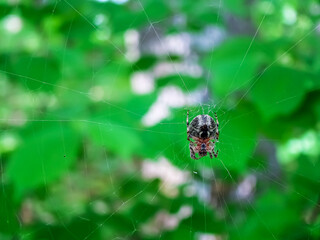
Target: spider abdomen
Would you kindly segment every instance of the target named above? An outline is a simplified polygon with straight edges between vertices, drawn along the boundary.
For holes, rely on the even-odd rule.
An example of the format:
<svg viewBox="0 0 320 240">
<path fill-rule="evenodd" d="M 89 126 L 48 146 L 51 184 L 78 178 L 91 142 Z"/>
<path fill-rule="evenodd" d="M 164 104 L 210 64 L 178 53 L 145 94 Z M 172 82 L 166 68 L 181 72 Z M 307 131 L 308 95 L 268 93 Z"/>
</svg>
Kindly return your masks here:
<svg viewBox="0 0 320 240">
<path fill-rule="evenodd" d="M 208 115 L 199 115 L 193 119 L 190 124 L 190 129 L 189 131 L 191 136 L 200 138 L 205 139 L 214 136 L 215 128 L 215 123 L 213 119 L 213 118 Z"/>
</svg>

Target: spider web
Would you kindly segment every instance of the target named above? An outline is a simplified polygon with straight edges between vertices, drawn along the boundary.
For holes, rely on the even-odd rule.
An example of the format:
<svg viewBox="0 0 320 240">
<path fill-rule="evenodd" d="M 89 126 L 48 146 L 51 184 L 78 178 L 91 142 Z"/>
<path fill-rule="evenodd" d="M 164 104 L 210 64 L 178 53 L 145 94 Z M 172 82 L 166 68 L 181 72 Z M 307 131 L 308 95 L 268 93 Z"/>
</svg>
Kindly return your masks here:
<svg viewBox="0 0 320 240">
<path fill-rule="evenodd" d="M 315 26 L 269 64 L 255 76 L 245 82 L 240 96 L 226 108 L 226 103 L 238 90 L 233 87 L 264 22 L 271 4 L 262 17 L 232 80 L 227 94 L 218 101 L 209 95 L 209 82 L 212 78 L 211 69 L 207 74 L 205 87 L 199 90 L 191 90 L 178 65 L 167 49 L 166 43 L 156 26 L 164 20 L 153 22 L 142 1 L 138 0 L 135 5 L 143 12 L 149 26 L 146 31 L 145 38 L 149 34 L 153 35 L 159 48 L 164 50 L 163 55 L 182 84 L 183 93 L 177 88 L 167 88 L 162 97 L 155 98 L 155 102 L 164 102 L 164 109 L 154 104 L 156 111 L 151 111 L 152 107 L 125 105 L 99 97 L 100 93 L 98 88 L 92 91 L 82 90 L 62 84 L 55 84 L 2 68 L 0 72 L 10 77 L 18 77 L 24 80 L 28 90 L 26 96 L 31 99 L 32 110 L 27 118 L 1 118 L 2 122 L 33 124 L 33 135 L 37 138 L 37 132 L 55 125 L 59 125 L 60 147 L 64 160 L 69 158 L 70 135 L 68 124 L 73 123 L 78 129 L 89 128 L 96 136 L 96 141 L 92 143 L 84 138 L 82 142 L 81 160 L 59 179 L 52 183 L 46 160 L 42 156 L 41 148 L 47 148 L 44 135 L 35 141 L 38 145 L 34 151 L 41 161 L 41 168 L 46 201 L 31 195 L 23 200 L 16 217 L 19 221 L 20 232 L 15 235 L 22 239 L 32 239 L 36 236 L 59 240 L 65 231 L 70 239 L 99 239 L 99 236 L 108 236 L 110 229 L 116 229 L 120 232 L 113 239 L 166 238 L 168 232 L 178 229 L 187 232 L 190 239 L 228 239 L 228 230 L 212 233 L 212 225 L 222 222 L 235 232 L 230 235 L 236 239 L 242 237 L 241 222 L 245 219 L 250 220 L 253 214 L 265 230 L 267 238 L 280 239 L 278 235 L 265 219 L 265 213 L 254 203 L 259 193 L 258 183 L 274 185 L 285 191 L 289 191 L 312 206 L 318 206 L 317 199 L 301 190 L 290 189 L 277 170 L 296 176 L 302 175 L 283 166 L 265 166 L 265 159 L 256 159 L 255 151 L 247 155 L 260 167 L 248 167 L 248 171 L 241 173 L 231 167 L 229 162 L 224 161 L 224 154 L 230 154 L 237 164 L 238 146 L 220 140 L 217 146 L 222 156 L 212 160 L 207 158 L 197 161 L 190 160 L 185 130 L 176 131 L 186 127 L 185 117 L 187 109 L 191 109 L 190 114 L 191 119 L 200 114 L 218 114 L 222 139 L 232 139 L 233 135 L 228 135 L 223 131 L 236 121 L 254 117 L 255 112 L 248 108 L 240 115 L 234 112 L 256 85 L 268 70 L 317 30 Z M 83 98 L 95 99 L 106 109 L 105 113 L 94 119 L 66 115 L 35 110 L 40 97 L 27 85 L 32 81 L 61 90 L 61 94 L 68 91 L 78 102 Z M 162 145 L 152 160 L 145 158 L 130 162 L 118 162 L 117 153 L 110 154 L 110 148 L 121 152 L 119 159 L 128 157 L 127 153 L 122 153 L 122 146 L 106 145 L 105 139 L 109 139 L 107 135 L 130 130 L 135 133 L 142 133 L 146 140 L 170 138 L 172 142 L 167 146 Z M 50 17 L 54 17 L 56 7 L 64 3 L 68 6 L 95 30 L 100 31 L 99 27 L 90 20 L 97 12 L 87 15 L 75 7 L 73 1 L 56 1 Z M 254 149 L 260 146 L 273 149 L 279 140 L 264 138 L 248 138 L 242 140 L 254 144 Z M 64 77 L 68 63 L 65 59 L 68 50 L 69 36 L 75 24 L 71 21 L 66 31 L 67 38 L 64 44 L 62 80 Z M 10 203 L 9 190 L 3 185 L 3 197 L 9 200 L 2 203 L 3 210 L 15 203 Z M 127 59 L 131 58 L 111 40 L 107 39 L 117 53 Z M 132 126 L 123 117 L 133 120 L 139 119 L 150 127 Z M 6 184 L 6 168 L 3 160 L 6 156 L 1 156 L 1 181 Z M 275 103 L 270 103 L 270 109 L 279 103 L 293 101 L 297 96 L 289 97 L 285 96 Z M 223 1 L 213 2 L 218 9 L 217 20 L 221 17 Z M 203 227 L 196 227 L 199 219 L 197 209 L 199 205 L 203 207 L 201 215 Z M 114 83 L 121 74 L 121 61 L 110 83 Z M 165 121 L 170 118 L 170 113 L 177 114 L 179 122 Z M 47 224 L 32 225 L 33 214 L 38 215 L 34 218 Z M 147 113 L 151 116 L 159 111 L 161 119 L 150 120 Z M 92 68 L 92 85 L 99 70 Z M 134 203 L 141 203 L 142 207 L 132 210 Z M 117 59 L 111 57 L 108 61 L 117 64 Z M 95 182 L 103 183 L 107 186 L 94 186 Z M 214 53 L 212 50 L 209 65 L 211 66 Z M 220 151 L 225 147 L 231 151 L 227 153 Z M 3 213 L 9 224 L 9 213 Z M 128 136 L 130 141 L 137 141 L 133 136 Z M 85 204 L 75 200 L 82 197 Z M 181 198 L 188 201 L 181 205 Z M 91 188 L 102 192 L 90 192 Z M 62 194 L 67 188 L 68 194 Z M 150 204 L 147 208 L 144 200 Z M 11 128 L 3 130 L 10 132 Z M 235 211 L 235 206 L 241 210 Z M 302 174 L 305 179 L 309 176 Z M 8 235 L 2 237 L 10 239 Z M 84 225 L 88 228 L 83 231 Z"/>
</svg>

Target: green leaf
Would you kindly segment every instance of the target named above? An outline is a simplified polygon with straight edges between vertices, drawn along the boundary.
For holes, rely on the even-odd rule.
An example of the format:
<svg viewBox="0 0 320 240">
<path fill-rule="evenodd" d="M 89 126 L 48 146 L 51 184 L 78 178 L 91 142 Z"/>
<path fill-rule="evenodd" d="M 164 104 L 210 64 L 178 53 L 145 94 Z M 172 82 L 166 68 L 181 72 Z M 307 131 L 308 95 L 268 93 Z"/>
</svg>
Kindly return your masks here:
<svg viewBox="0 0 320 240">
<path fill-rule="evenodd" d="M 101 13 L 105 15 L 109 23 L 110 20 L 110 25 L 113 33 L 116 34 L 121 33 L 131 28 L 134 29 L 141 27 L 141 25 L 148 23 L 147 19 L 144 13 L 140 8 L 139 2 L 135 8 L 129 8 L 129 6 L 116 4 L 110 1 L 107 2 L 94 2 L 94 7 L 93 11 Z"/>
<path fill-rule="evenodd" d="M 144 56 L 140 57 L 138 61 L 133 65 L 133 69 L 136 71 L 148 70 L 150 68 L 157 62 L 157 58 L 156 57 L 151 55 L 146 55 L 148 56 Z"/>
<path fill-rule="evenodd" d="M 218 159 L 212 162 L 221 168 L 224 168 L 223 163 L 228 170 L 233 170 L 242 171 L 246 168 L 249 159 L 253 153 L 256 144 L 257 138 L 257 126 L 259 119 L 256 118 L 256 114 L 248 109 L 242 109 L 242 111 L 230 112 L 227 116 L 222 114 L 220 116 L 218 111 L 219 128 L 220 134 L 219 141 L 216 148 L 219 150 Z"/>
<path fill-rule="evenodd" d="M 259 44 L 255 42 L 251 44 L 251 39 L 247 38 L 237 38 L 224 43 L 211 53 L 205 60 L 205 64 L 212 74 L 214 79 L 211 82 L 211 88 L 214 95 L 222 97 L 235 91 L 246 89 L 250 84 L 253 77 L 264 60 L 264 55 Z"/>
<path fill-rule="evenodd" d="M 145 14 L 146 19 L 149 19 L 150 23 L 149 21 L 148 24 L 155 24 L 153 23 L 162 21 L 168 17 L 170 13 L 169 5 L 164 2 L 165 1 L 155 0 L 150 0 L 146 1 L 141 1 L 141 3 L 143 6 Z M 141 11 L 143 10 L 142 8 Z"/>
<path fill-rule="evenodd" d="M 269 120 L 276 116 L 281 115 L 287 115 L 293 112 L 299 105 L 302 101 L 306 92 L 310 85 L 312 85 L 311 75 L 307 73 L 297 70 L 280 66 L 275 66 L 265 71 L 261 77 L 255 80 L 255 82 L 250 93 L 253 102 L 257 107 L 263 117 L 267 120 Z"/>
<path fill-rule="evenodd" d="M 299 211 L 296 205 L 298 202 L 294 201 L 282 192 L 271 190 L 259 197 L 255 203 L 248 206 L 248 210 L 245 218 L 243 218 L 242 224 L 239 223 L 231 234 L 231 239 L 260 239 L 261 235 L 265 239 L 301 239 L 299 238 L 291 238 L 292 233 L 292 229 L 295 229 L 294 236 L 297 236 L 304 228 Z M 241 229 L 241 234 L 239 234 L 239 229 Z"/>
<path fill-rule="evenodd" d="M 142 148 L 142 142 L 134 130 L 129 126 L 123 125 L 116 122 L 109 121 L 103 125 L 90 125 L 88 128 L 88 133 L 92 141 L 96 144 L 101 146 L 102 145 L 106 147 L 106 150 L 111 152 L 127 160 L 131 157 L 136 155 Z"/>
<path fill-rule="evenodd" d="M 43 125 L 34 126 L 30 126 L 29 133 L 24 136 L 22 145 L 13 153 L 6 169 L 6 173 L 9 179 L 14 185 L 15 189 L 15 193 L 18 198 L 27 191 L 50 183 L 56 180 L 65 173 L 77 157 L 77 153 L 79 145 L 79 134 L 67 125 L 65 125 L 58 123 L 43 123 Z"/>
<path fill-rule="evenodd" d="M 302 197 L 303 200 L 308 200 L 312 203 L 316 203 L 317 199 L 319 195 L 318 190 L 320 186 L 320 175 L 319 171 L 320 163 L 319 158 L 317 157 L 313 159 L 304 155 L 300 155 L 292 166 L 293 170 L 292 172 L 288 173 L 288 175 L 292 181 L 292 186 L 294 187 L 295 191 L 299 193 L 297 197 Z"/>
<path fill-rule="evenodd" d="M 193 89 L 200 85 L 202 83 L 204 84 L 205 82 L 200 78 L 195 78 L 190 76 L 178 75 L 172 75 L 170 76 L 162 77 L 158 79 L 157 79 L 156 83 L 159 88 L 168 85 L 174 85 L 178 86 L 184 91 L 188 91 Z"/>
<path fill-rule="evenodd" d="M 233 14 L 235 14 L 243 17 L 247 15 L 248 13 L 248 9 L 246 5 L 247 4 L 246 0 L 226 0 L 224 1 L 223 2 L 223 8 L 227 10 Z"/>
<path fill-rule="evenodd" d="M 184 109 L 180 110 L 175 110 L 169 118 L 164 120 L 160 123 L 147 129 L 148 131 L 140 132 L 141 138 L 144 139 L 144 143 L 147 143 L 147 147 L 143 150 L 142 154 L 146 157 L 156 160 L 160 157 L 163 156 L 167 157 L 174 165 L 184 168 L 189 160 L 191 161 L 188 152 L 188 144 L 186 132 L 186 112 Z"/>
<path fill-rule="evenodd" d="M 22 77 L 15 76 L 19 81 L 22 84 L 28 89 L 33 90 L 46 91 L 54 89 L 53 85 L 59 80 L 60 76 L 59 67 L 57 63 L 53 59 L 41 57 L 23 56 L 18 56 L 17 58 L 13 58 L 11 63 L 12 65 L 12 72 Z"/>
<path fill-rule="evenodd" d="M 0 193 L 0 213 L 1 217 L 0 220 L 0 232 L 5 233 L 11 233 L 11 234 L 15 232 L 19 229 L 19 220 L 17 215 L 16 214 L 17 209 L 16 208 L 13 201 L 12 196 L 12 190 L 5 186 L 4 185 L 0 185 L 1 190 Z"/>
</svg>

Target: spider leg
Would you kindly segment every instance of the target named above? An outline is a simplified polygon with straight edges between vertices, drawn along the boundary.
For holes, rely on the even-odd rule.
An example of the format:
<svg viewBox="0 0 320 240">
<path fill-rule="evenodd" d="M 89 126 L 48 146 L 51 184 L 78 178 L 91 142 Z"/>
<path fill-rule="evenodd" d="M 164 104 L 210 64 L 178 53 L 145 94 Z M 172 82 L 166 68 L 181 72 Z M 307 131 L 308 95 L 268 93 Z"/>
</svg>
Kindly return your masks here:
<svg viewBox="0 0 320 240">
<path fill-rule="evenodd" d="M 189 109 L 187 112 L 187 127 L 189 127 Z"/>
<path fill-rule="evenodd" d="M 193 159 L 197 159 L 195 160 L 199 159 L 201 158 L 197 158 L 195 155 L 195 150 L 193 149 L 197 146 L 192 142 L 191 141 L 189 145 L 190 153 L 190 157 Z"/>
<path fill-rule="evenodd" d="M 216 159 L 218 155 L 219 150 L 218 152 L 218 149 L 217 152 L 214 152 L 213 150 L 213 155 L 214 155 Z"/>
<path fill-rule="evenodd" d="M 186 119 L 187 125 L 187 140 L 190 141 L 190 137 L 189 133 L 190 135 L 189 128 L 189 109 L 187 112 L 187 121 Z"/>
<path fill-rule="evenodd" d="M 215 111 L 214 115 L 215 113 L 216 125 L 219 126 L 218 118 L 217 117 L 217 113 Z"/>
<path fill-rule="evenodd" d="M 209 152 L 208 150 L 211 159 L 212 159 L 214 155 L 215 158 L 217 158 L 218 154 L 218 149 L 216 153 L 214 150 L 215 145 L 214 142 L 210 142 L 209 147 Z"/>
<path fill-rule="evenodd" d="M 216 112 L 215 112 L 216 126 L 216 130 L 215 134 L 217 141 L 219 138 L 219 124 Z"/>
</svg>

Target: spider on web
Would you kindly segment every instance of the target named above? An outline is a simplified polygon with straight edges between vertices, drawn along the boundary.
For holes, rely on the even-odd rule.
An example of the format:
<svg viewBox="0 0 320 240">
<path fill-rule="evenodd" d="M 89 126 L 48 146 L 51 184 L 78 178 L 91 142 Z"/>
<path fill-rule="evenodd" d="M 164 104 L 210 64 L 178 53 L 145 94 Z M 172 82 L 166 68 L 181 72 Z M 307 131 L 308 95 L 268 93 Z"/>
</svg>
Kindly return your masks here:
<svg viewBox="0 0 320 240">
<path fill-rule="evenodd" d="M 216 122 L 212 117 L 208 115 L 199 115 L 194 118 L 189 125 L 189 109 L 187 115 L 187 140 L 191 143 L 189 144 L 190 154 L 191 159 L 199 159 L 205 156 L 209 153 L 211 160 L 213 156 L 217 157 L 219 151 L 215 152 L 215 144 L 218 140 L 219 136 L 219 128 L 218 130 L 219 124 L 216 112 L 215 115 Z M 194 156 L 198 152 L 199 157 Z"/>
</svg>

